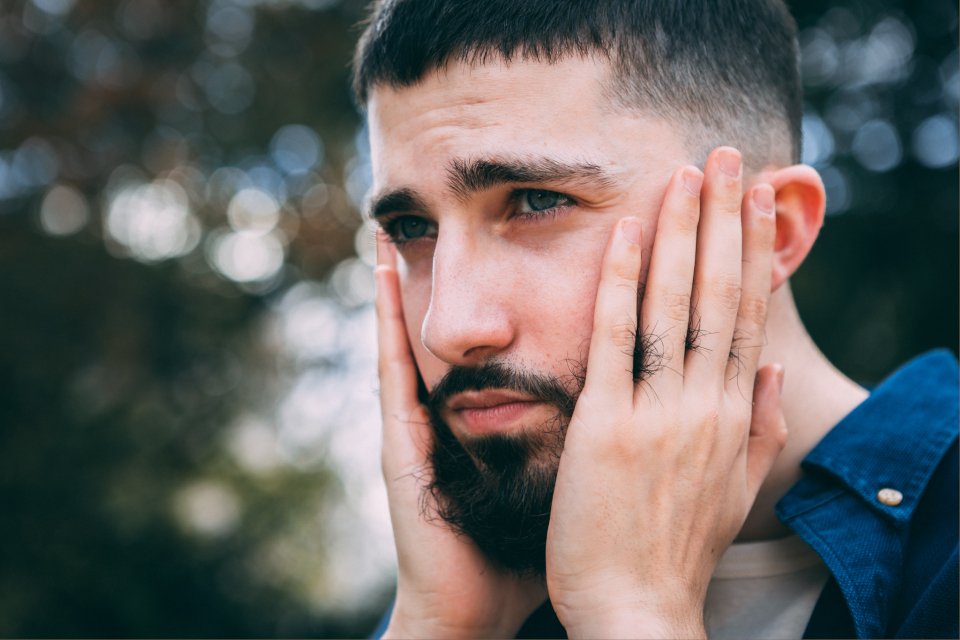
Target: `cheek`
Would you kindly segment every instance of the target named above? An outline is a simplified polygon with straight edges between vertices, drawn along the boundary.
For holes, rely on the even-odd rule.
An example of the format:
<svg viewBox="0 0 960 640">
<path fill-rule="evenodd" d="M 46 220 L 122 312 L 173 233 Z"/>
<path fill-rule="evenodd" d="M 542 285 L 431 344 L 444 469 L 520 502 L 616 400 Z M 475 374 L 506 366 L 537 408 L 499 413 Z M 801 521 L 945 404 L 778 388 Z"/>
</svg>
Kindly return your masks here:
<svg viewBox="0 0 960 640">
<path fill-rule="evenodd" d="M 510 304 L 515 333 L 515 343 L 507 357 L 533 370 L 561 378 L 568 377 L 587 356 L 592 329 L 592 319 L 602 256 L 612 222 L 597 216 L 591 219 L 583 218 L 583 223 L 554 236 L 540 246 L 516 247 L 516 254 L 504 259 L 509 259 Z"/>
<path fill-rule="evenodd" d="M 544 364 L 553 368 L 559 367 L 558 373 L 569 373 L 568 360 L 585 361 L 588 352 L 593 323 L 593 314 L 604 248 L 608 230 L 604 228 L 595 230 L 585 230 L 560 250 L 551 252 L 541 272 L 541 278 L 532 284 L 528 299 L 537 301 L 537 312 L 542 318 L 539 329 L 539 338 L 543 351 Z"/>
</svg>

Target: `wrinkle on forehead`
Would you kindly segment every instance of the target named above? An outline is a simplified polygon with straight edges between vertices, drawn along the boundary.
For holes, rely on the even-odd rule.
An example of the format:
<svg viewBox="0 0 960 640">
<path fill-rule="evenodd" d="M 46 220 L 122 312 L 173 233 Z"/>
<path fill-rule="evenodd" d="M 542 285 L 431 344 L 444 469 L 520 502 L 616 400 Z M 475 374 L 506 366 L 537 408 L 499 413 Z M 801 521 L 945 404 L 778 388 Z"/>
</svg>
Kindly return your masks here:
<svg viewBox="0 0 960 640">
<path fill-rule="evenodd" d="M 592 62 L 578 59 L 568 59 L 560 62 L 507 62 L 493 60 L 481 66 L 471 66 L 464 63 L 452 63 L 441 69 L 429 71 L 416 85 L 405 87 L 377 86 L 371 94 L 371 111 L 376 110 L 378 102 L 388 102 L 393 106 L 388 113 L 380 113 L 381 125 L 390 129 L 415 121 L 419 125 L 451 125 L 473 130 L 505 125 L 504 117 L 514 118 L 525 111 L 528 105 L 550 105 L 561 94 L 575 92 L 580 107 L 600 108 L 599 101 L 604 99 L 601 81 L 606 75 L 606 67 L 599 67 Z M 562 75 L 562 82 L 557 82 L 558 73 Z"/>
<path fill-rule="evenodd" d="M 569 165 L 593 165 L 625 187 L 640 179 L 667 171 L 684 152 L 683 136 L 673 123 L 639 112 L 611 112 L 602 88 L 610 67 L 575 58 L 553 63 L 515 62 L 509 65 L 492 63 L 475 68 L 459 64 L 428 74 L 417 85 L 406 87 L 377 86 L 371 94 L 369 109 L 374 182 L 378 190 L 413 186 L 422 194 L 448 191 L 451 165 L 455 161 L 487 161 L 550 159 Z"/>
</svg>

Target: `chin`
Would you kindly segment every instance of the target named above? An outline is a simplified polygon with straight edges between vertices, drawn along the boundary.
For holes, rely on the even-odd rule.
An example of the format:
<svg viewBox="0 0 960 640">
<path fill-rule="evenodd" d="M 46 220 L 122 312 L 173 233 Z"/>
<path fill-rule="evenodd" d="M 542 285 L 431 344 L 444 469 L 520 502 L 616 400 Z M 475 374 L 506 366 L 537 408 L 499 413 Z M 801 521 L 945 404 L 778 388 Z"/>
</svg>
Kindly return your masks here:
<svg viewBox="0 0 960 640">
<path fill-rule="evenodd" d="M 507 431 L 456 438 L 446 424 L 435 425 L 437 439 L 431 455 L 434 476 L 427 488 L 438 517 L 456 531 L 470 537 L 490 560 L 502 569 L 521 576 L 544 576 L 546 538 L 554 487 L 568 419 L 559 414 L 548 420 L 524 425 Z"/>
</svg>

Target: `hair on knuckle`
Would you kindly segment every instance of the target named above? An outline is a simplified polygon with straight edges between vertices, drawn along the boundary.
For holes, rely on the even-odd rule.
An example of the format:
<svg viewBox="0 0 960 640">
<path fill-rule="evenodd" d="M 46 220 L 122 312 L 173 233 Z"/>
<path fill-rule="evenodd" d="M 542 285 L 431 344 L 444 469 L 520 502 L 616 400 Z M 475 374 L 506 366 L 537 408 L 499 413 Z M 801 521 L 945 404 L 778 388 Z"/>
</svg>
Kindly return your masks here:
<svg viewBox="0 0 960 640">
<path fill-rule="evenodd" d="M 612 324 L 609 329 L 609 337 L 612 343 L 617 347 L 621 349 L 632 349 L 637 339 L 636 323 L 626 322 Z"/>
</svg>

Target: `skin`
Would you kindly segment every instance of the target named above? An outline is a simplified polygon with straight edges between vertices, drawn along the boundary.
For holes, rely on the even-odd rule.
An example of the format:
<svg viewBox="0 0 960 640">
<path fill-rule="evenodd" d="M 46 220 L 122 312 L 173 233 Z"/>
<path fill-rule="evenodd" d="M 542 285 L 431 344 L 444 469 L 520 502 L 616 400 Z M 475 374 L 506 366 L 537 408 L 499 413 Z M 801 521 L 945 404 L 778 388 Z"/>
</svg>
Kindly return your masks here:
<svg viewBox="0 0 960 640">
<path fill-rule="evenodd" d="M 799 461 L 834 423 L 861 400 L 865 393 L 831 367 L 805 335 L 784 282 L 806 256 L 823 218 L 823 185 L 809 167 L 772 167 L 744 177 L 736 149 L 716 149 L 704 163 L 688 145 L 683 125 L 611 109 L 599 89 L 609 69 L 593 59 L 567 59 L 551 65 L 532 62 L 492 63 L 476 68 L 454 65 L 408 89 L 374 88 L 369 105 L 375 198 L 400 188 L 417 192 L 417 210 L 387 213 L 387 218 L 414 215 L 427 224 L 424 238 L 395 247 L 381 238 L 377 273 L 381 392 L 384 421 L 383 463 L 398 554 L 398 594 L 389 637 L 510 636 L 547 594 L 571 637 L 702 637 L 702 600 L 716 561 L 732 540 L 783 536 L 771 506 L 799 475 Z M 430 389 L 452 365 L 476 365 L 493 358 L 559 377 L 569 373 L 569 362 L 587 357 L 586 384 L 571 421 L 558 475 L 547 545 L 547 584 L 518 579 L 492 568 L 471 542 L 422 517 L 420 480 L 432 435 L 416 395 L 417 373 Z M 449 190 L 452 160 L 546 158 L 563 163 L 589 163 L 601 169 L 605 179 L 563 179 L 495 185 L 464 195 Z M 665 365 L 637 387 L 631 378 L 629 354 L 637 322 L 660 337 Z M 570 199 L 550 215 L 536 215 L 510 194 L 523 188 L 560 192 Z M 530 403 L 495 425 L 502 430 L 522 429 L 550 417 L 552 408 Z M 682 349 L 693 300 L 704 334 L 697 352 Z M 449 424 L 457 438 L 475 437 L 476 425 L 452 411 Z M 797 364 L 802 375 L 780 395 L 784 369 Z M 739 362 L 726 358 L 736 334 Z M 804 393 L 819 394 L 815 408 L 802 401 Z M 646 287 L 638 315 L 636 290 L 643 283 Z"/>
</svg>

